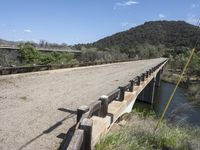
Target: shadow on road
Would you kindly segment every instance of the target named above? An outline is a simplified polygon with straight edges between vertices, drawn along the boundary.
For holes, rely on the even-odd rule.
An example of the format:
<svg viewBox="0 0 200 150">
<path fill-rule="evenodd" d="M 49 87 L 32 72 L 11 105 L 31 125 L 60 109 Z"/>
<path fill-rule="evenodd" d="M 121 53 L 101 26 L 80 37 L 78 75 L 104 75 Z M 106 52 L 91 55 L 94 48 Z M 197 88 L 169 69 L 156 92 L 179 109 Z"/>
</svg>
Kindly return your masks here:
<svg viewBox="0 0 200 150">
<path fill-rule="evenodd" d="M 66 134 L 63 135 L 65 135 L 61 144 L 59 148 L 57 149 L 60 150 L 66 150 L 67 149 L 72 138 L 74 134 L 76 125 L 73 126 L 68 130 Z"/>
<path fill-rule="evenodd" d="M 45 134 L 48 134 L 61 125 L 62 125 L 63 121 L 67 120 L 67 119 L 71 118 L 76 115 L 76 111 L 71 110 L 62 108 L 57 109 L 63 111 L 70 113 L 70 114 L 65 117 L 61 120 L 57 122 L 51 126 L 47 129 L 45 130 L 40 134 L 23 145 L 19 148 L 16 150 L 21 150 L 25 148 L 30 144 Z M 61 134 L 56 137 L 61 138 L 62 132 Z M 64 137 L 63 135 L 62 138 L 65 138 L 66 136 Z M 70 129 L 72 130 L 71 127 Z"/>
<path fill-rule="evenodd" d="M 65 112 L 67 112 L 71 114 L 77 114 L 77 111 L 72 110 L 64 108 L 58 108 L 58 110 Z"/>
</svg>

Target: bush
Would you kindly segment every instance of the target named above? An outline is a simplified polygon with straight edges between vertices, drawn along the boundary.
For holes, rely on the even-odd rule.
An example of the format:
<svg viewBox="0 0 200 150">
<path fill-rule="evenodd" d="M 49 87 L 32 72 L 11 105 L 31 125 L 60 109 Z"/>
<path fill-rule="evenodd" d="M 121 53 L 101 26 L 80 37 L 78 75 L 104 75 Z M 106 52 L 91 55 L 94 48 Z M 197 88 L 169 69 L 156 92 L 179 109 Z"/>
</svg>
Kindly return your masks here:
<svg viewBox="0 0 200 150">
<path fill-rule="evenodd" d="M 187 62 L 190 55 L 191 50 L 184 53 L 180 53 L 182 54 L 176 55 L 176 57 L 172 60 L 171 64 L 173 65 L 171 65 L 173 69 L 178 70 L 182 70 L 184 67 L 186 63 Z M 196 53 L 195 52 L 190 63 L 188 67 L 187 74 L 188 75 L 195 75 L 199 76 L 200 74 L 200 54 Z"/>
<path fill-rule="evenodd" d="M 117 60 L 128 59 L 128 57 L 125 53 L 121 53 L 119 50 L 115 50 L 111 49 L 110 51 L 97 50 L 96 48 L 90 48 L 86 50 L 85 49 L 83 50 L 82 51 L 81 57 L 81 61 L 86 62 L 101 62 L 112 61 Z"/>
<path fill-rule="evenodd" d="M 20 61 L 23 63 L 28 64 L 32 64 L 37 63 L 40 59 L 40 55 L 38 51 L 33 46 L 29 44 L 24 44 L 26 45 L 21 46 L 19 50 L 20 56 Z"/>
</svg>

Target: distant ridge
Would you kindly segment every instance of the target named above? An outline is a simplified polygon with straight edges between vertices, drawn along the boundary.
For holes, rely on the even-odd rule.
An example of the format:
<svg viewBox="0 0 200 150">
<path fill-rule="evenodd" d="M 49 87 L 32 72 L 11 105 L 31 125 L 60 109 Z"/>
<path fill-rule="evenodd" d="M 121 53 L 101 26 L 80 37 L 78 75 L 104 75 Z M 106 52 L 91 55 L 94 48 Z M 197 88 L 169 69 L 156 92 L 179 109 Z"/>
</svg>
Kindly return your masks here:
<svg viewBox="0 0 200 150">
<path fill-rule="evenodd" d="M 14 44 L 14 46 L 18 44 L 18 42 L 10 41 L 5 40 L 1 39 L 0 40 L 0 45 L 2 45 L 13 46 Z"/>
<path fill-rule="evenodd" d="M 119 48 L 121 51 L 133 48 L 138 44 L 142 44 L 147 43 L 153 45 L 157 45 L 161 44 L 169 48 L 179 47 L 180 46 L 189 47 L 193 47 L 195 43 L 195 42 L 199 37 L 199 42 L 200 40 L 200 30 L 197 30 L 197 26 L 192 25 L 183 21 L 149 21 L 151 22 L 146 22 L 142 25 L 132 28 L 126 31 L 117 33 L 99 40 L 98 41 L 91 44 L 86 45 L 89 46 L 93 46 L 99 48 L 97 49 L 112 48 Z M 199 44 L 198 47 L 200 47 Z"/>
</svg>

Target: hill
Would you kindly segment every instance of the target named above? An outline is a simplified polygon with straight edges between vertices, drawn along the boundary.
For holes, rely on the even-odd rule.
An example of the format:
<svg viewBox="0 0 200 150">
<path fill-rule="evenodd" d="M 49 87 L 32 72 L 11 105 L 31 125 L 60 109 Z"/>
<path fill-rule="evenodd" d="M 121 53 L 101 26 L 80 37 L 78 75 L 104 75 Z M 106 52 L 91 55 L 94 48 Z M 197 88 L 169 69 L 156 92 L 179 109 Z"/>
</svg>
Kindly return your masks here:
<svg viewBox="0 0 200 150">
<path fill-rule="evenodd" d="M 187 23 L 183 21 L 151 21 L 130 29 L 126 31 L 117 33 L 99 40 L 93 43 L 76 45 L 76 48 L 80 49 L 84 47 L 89 48 L 94 47 L 101 51 L 111 51 L 109 50 L 119 51 L 126 54 L 131 58 L 136 56 L 144 58 L 159 57 L 165 54 L 167 56 L 170 54 L 174 55 L 186 50 L 186 49 L 194 47 L 195 43 L 198 38 L 200 42 L 200 30 L 197 31 L 198 27 Z M 199 50 L 200 44 L 197 45 Z M 165 52 L 161 51 L 165 49 Z"/>
<path fill-rule="evenodd" d="M 5 46 L 11 46 L 19 44 L 17 42 L 9 41 L 1 39 L 0 40 L 0 47 L 1 45 L 3 46 L 7 45 Z"/>
<path fill-rule="evenodd" d="M 182 46 L 189 47 L 193 47 L 198 37 L 200 41 L 200 30 L 197 30 L 198 27 L 187 23 L 183 21 L 149 21 L 151 22 L 147 22 L 142 25 L 135 27 L 123 32 L 118 33 L 108 37 L 102 39 L 92 44 L 92 45 L 97 47 L 100 48 L 106 48 L 104 47 L 110 48 L 115 47 L 119 47 L 124 50 L 128 48 L 131 48 L 138 44 L 142 44 L 147 43 L 153 45 L 157 45 L 161 44 L 167 46 L 165 47 L 172 48 Z"/>
</svg>

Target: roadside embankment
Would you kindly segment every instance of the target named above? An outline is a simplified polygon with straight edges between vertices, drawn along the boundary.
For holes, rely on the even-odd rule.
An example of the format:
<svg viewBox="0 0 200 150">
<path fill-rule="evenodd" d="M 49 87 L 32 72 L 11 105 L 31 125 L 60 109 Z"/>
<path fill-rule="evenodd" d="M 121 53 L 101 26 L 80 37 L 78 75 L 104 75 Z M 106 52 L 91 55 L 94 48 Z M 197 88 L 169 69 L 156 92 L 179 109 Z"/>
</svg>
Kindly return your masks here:
<svg viewBox="0 0 200 150">
<path fill-rule="evenodd" d="M 200 129 L 198 128 L 186 127 L 188 128 L 170 124 L 166 121 L 162 122 L 159 129 L 156 131 L 154 131 L 157 121 L 156 117 L 149 112 L 147 116 L 142 112 L 138 112 L 133 110 L 133 112 L 129 114 L 126 114 L 117 121 L 114 125 L 109 134 L 96 145 L 96 150 L 116 150 L 114 149 L 121 150 L 125 150 L 123 149 L 130 150 L 153 150 L 157 149 L 168 150 L 199 150 L 200 148 L 199 139 L 200 141 Z"/>
</svg>

